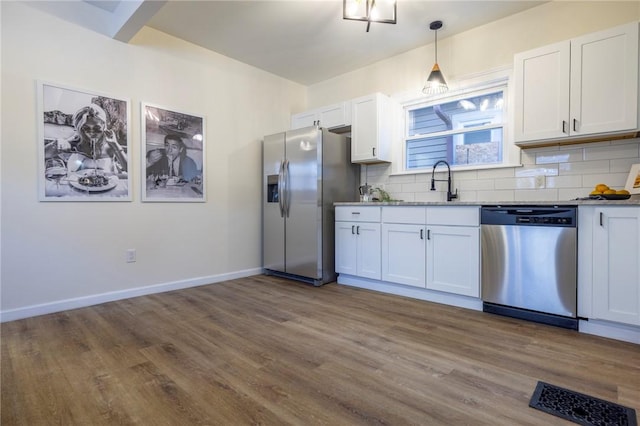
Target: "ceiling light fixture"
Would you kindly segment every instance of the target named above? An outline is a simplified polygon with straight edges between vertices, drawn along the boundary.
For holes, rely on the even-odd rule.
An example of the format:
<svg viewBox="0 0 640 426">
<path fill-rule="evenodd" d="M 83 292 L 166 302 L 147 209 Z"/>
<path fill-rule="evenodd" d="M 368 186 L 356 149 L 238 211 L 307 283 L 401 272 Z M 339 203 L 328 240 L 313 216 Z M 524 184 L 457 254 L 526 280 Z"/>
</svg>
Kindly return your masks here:
<svg viewBox="0 0 640 426">
<path fill-rule="evenodd" d="M 435 31 L 435 63 L 423 89 L 423 93 L 428 94 L 437 94 L 445 92 L 448 90 L 448 87 L 445 79 L 439 67 L 437 59 L 437 31 L 443 26 L 442 21 L 433 21 L 430 25 L 430 29 Z"/>
<path fill-rule="evenodd" d="M 343 0 L 343 19 L 350 20 L 367 21 L 366 32 L 369 32 L 370 26 L 372 22 L 393 24 L 396 24 L 396 0 Z"/>
</svg>

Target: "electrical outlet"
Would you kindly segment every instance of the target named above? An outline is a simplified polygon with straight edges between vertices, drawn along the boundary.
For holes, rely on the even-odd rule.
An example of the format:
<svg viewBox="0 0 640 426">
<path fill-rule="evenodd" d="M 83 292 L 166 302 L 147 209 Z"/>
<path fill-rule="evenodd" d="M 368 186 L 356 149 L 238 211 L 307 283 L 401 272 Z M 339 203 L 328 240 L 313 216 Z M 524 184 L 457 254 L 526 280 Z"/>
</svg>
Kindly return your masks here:
<svg viewBox="0 0 640 426">
<path fill-rule="evenodd" d="M 134 249 L 127 249 L 125 253 L 125 258 L 127 263 L 131 263 L 136 262 L 136 250 Z"/>
<path fill-rule="evenodd" d="M 535 186 L 537 189 L 541 189 L 545 187 L 545 176 L 543 175 L 539 175 L 535 176 Z"/>
</svg>

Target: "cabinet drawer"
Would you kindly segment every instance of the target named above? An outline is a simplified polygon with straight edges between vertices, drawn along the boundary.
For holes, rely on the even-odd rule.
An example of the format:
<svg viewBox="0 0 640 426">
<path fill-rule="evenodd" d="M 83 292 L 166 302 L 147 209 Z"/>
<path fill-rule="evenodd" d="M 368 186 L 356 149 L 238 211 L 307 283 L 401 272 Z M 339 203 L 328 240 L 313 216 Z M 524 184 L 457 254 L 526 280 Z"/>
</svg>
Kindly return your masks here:
<svg viewBox="0 0 640 426">
<path fill-rule="evenodd" d="M 335 221 L 340 221 L 372 222 L 380 222 L 381 213 L 380 212 L 380 207 L 374 207 L 347 206 L 343 207 L 335 207 Z"/>
<path fill-rule="evenodd" d="M 441 225 L 464 226 L 479 226 L 480 220 L 479 207 L 454 207 L 444 206 L 442 207 L 431 207 L 427 208 L 427 223 L 430 225 Z"/>
<path fill-rule="evenodd" d="M 426 223 L 426 209 L 423 207 L 382 207 L 382 223 L 416 224 L 423 225 Z"/>
</svg>

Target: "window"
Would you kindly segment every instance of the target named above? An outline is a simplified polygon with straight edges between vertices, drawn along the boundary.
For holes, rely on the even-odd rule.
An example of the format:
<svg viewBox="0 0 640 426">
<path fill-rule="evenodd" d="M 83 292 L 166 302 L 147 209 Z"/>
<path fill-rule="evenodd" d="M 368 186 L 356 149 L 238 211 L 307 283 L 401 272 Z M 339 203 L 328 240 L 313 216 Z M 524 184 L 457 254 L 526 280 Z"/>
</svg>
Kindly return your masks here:
<svg viewBox="0 0 640 426">
<path fill-rule="evenodd" d="M 446 160 L 451 166 L 492 165 L 503 163 L 503 132 L 505 113 L 503 109 L 506 88 L 506 84 L 499 87 L 441 98 L 434 102 L 410 105 L 406 107 L 405 158 L 405 171 L 414 171 L 431 168 L 437 161 Z"/>
</svg>

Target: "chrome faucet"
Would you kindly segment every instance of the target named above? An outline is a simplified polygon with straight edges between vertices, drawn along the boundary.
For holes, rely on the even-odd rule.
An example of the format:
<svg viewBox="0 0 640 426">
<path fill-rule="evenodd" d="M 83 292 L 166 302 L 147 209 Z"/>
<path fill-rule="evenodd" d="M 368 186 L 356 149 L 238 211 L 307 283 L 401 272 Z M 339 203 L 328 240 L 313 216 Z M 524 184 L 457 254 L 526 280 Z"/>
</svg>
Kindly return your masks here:
<svg viewBox="0 0 640 426">
<path fill-rule="evenodd" d="M 446 165 L 448 170 L 448 179 L 446 180 L 448 182 L 447 193 L 447 201 L 451 201 L 454 199 L 458 198 L 457 190 L 456 188 L 455 193 L 451 193 L 451 171 L 448 162 L 444 160 L 440 160 L 434 164 L 432 172 L 431 185 L 431 190 L 436 191 L 435 184 L 436 181 L 445 181 L 444 179 L 435 179 L 435 171 L 437 166 L 442 163 Z"/>
</svg>

